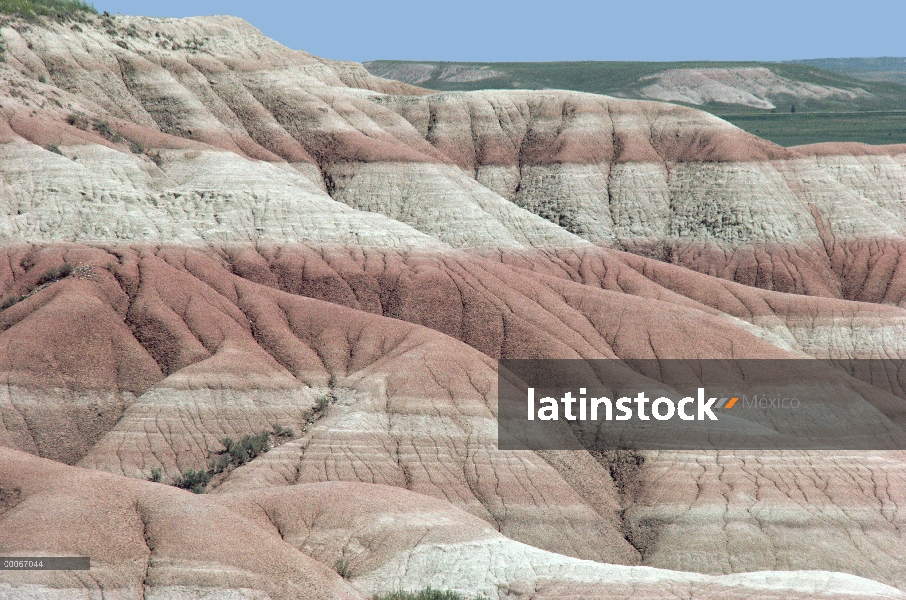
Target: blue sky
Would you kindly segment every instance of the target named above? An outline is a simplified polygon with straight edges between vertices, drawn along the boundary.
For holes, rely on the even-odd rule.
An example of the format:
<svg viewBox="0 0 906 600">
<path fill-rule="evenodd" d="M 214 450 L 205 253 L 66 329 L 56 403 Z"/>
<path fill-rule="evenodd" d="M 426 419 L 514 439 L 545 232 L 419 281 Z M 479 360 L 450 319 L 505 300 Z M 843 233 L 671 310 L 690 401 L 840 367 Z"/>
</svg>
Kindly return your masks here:
<svg viewBox="0 0 906 600">
<path fill-rule="evenodd" d="M 462 0 L 450 2 L 395 0 L 298 2 L 271 0 L 157 0 L 151 3 L 125 0 L 94 0 L 98 11 L 177 17 L 228 13 L 245 18 L 268 35 L 288 46 L 328 58 L 361 61 L 376 59 L 408 59 L 470 61 L 644 60 L 781 60 L 801 58 L 906 56 L 906 36 L 902 35 L 906 16 L 906 2 L 883 2 L 864 0 L 857 2 L 766 0 L 745 2 L 625 0 L 621 2 L 557 0 L 541 3 Z"/>
</svg>

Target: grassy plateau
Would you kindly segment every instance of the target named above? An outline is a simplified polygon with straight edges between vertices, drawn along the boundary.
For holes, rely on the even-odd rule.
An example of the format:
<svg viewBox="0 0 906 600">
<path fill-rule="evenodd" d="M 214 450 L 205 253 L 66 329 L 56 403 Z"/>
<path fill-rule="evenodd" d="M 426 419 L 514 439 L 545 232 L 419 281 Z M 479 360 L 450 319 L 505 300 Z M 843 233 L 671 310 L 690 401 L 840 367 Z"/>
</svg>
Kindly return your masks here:
<svg viewBox="0 0 906 600">
<path fill-rule="evenodd" d="M 834 61 L 802 61 L 786 63 L 751 62 L 603 62 L 599 61 L 502 63 L 465 63 L 422 61 L 373 61 L 365 64 L 372 74 L 393 78 L 409 78 L 408 82 L 425 88 L 446 91 L 490 89 L 554 89 L 579 91 L 625 98 L 646 99 L 644 89 L 659 74 L 671 69 L 766 68 L 778 77 L 797 83 L 859 92 L 855 98 L 798 96 L 776 91 L 770 99 L 775 108 L 766 109 L 712 102 L 700 105 L 677 102 L 712 113 L 754 134 L 784 146 L 790 146 L 831 141 L 848 141 L 875 144 L 906 144 L 906 85 L 897 82 L 896 77 L 880 78 L 879 72 L 906 68 L 906 59 L 845 59 Z M 469 72 L 473 77 L 457 75 L 462 72 Z"/>
</svg>

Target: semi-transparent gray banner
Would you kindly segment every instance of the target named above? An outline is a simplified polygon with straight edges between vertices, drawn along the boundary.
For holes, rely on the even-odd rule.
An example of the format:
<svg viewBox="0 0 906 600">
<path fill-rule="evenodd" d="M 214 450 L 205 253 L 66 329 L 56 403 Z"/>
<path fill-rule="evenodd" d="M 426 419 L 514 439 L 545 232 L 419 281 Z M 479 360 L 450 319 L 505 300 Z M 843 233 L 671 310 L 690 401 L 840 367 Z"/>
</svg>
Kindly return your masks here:
<svg viewBox="0 0 906 600">
<path fill-rule="evenodd" d="M 599 360 L 500 360 L 498 379 L 498 447 L 505 450 L 614 449 L 664 450 L 743 449 L 838 450 L 906 450 L 906 360 L 772 360 L 750 359 L 724 360 L 633 360 L 603 359 Z"/>
<path fill-rule="evenodd" d="M 0 557 L 0 570 L 90 570 L 90 557 Z"/>
</svg>

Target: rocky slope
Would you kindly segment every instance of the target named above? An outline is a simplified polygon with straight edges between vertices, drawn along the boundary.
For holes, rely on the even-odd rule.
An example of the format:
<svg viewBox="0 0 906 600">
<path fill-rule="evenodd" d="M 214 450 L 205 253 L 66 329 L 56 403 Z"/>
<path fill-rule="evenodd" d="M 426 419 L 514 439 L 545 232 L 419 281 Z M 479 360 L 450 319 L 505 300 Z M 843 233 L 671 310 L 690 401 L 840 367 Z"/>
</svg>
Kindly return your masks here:
<svg viewBox="0 0 906 600">
<path fill-rule="evenodd" d="M 820 101 L 828 99 L 850 101 L 862 97 L 869 97 L 870 93 L 860 88 L 848 89 L 791 80 L 781 76 L 764 67 L 738 68 L 671 69 L 658 74 L 644 77 L 640 80 L 644 85 L 640 91 L 645 98 L 699 105 L 713 103 L 732 104 L 764 109 L 774 109 L 779 98 L 809 101 Z"/>
<path fill-rule="evenodd" d="M 8 52 L 0 68 L 0 446 L 0 547 L 22 554 L 89 553 L 100 571 L 87 574 L 3 574 L 0 597 L 187 597 L 208 593 L 252 598 L 349 597 L 431 585 L 502 598 L 530 591 L 538 598 L 661 596 L 666 586 L 678 597 L 902 597 L 906 584 L 902 561 L 903 453 L 648 453 L 630 476 L 586 452 L 504 452 L 496 448 L 496 359 L 531 357 L 688 358 L 901 357 L 906 349 L 902 254 L 906 216 L 906 149 L 834 145 L 783 149 L 706 114 L 672 105 L 562 92 L 434 93 L 370 76 L 360 65 L 332 62 L 281 47 L 240 20 L 220 17 L 179 21 L 116 16 L 74 22 L 7 22 L 0 30 Z M 223 443 L 276 425 L 293 430 L 273 450 L 212 480 L 204 497 L 165 486 L 189 469 L 204 469 Z M 349 582 L 333 573 L 340 558 L 353 566 Z M 142 482 L 159 469 L 163 483 Z"/>
</svg>

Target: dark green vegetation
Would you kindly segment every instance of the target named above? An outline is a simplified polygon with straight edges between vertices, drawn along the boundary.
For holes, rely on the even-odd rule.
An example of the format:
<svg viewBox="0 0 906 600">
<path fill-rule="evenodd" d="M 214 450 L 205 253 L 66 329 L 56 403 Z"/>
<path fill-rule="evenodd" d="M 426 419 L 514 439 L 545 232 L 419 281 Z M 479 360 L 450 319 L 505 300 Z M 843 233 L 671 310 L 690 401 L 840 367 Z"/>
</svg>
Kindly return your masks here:
<svg viewBox="0 0 906 600">
<path fill-rule="evenodd" d="M 47 16 L 57 18 L 69 18 L 76 17 L 83 13 L 97 14 L 96 10 L 92 4 L 78 0 L 0 0 L 0 14 L 21 16 L 27 19 L 34 19 L 40 16 Z"/>
<path fill-rule="evenodd" d="M 213 477 L 212 473 L 200 470 L 189 469 L 183 472 L 173 483 L 174 486 L 191 491 L 196 494 L 201 494 L 205 492 L 207 485 Z"/>
<path fill-rule="evenodd" d="M 123 137 L 118 133 L 112 129 L 108 123 L 97 119 L 93 124 L 93 129 L 102 135 L 106 139 L 114 143 L 119 143 L 123 141 Z"/>
<path fill-rule="evenodd" d="M 838 98 L 824 99 L 808 99 L 790 96 L 784 102 L 782 93 L 776 94 L 778 111 L 786 111 L 795 102 L 798 111 L 869 110 L 883 110 L 906 109 L 906 86 L 882 82 L 870 82 L 843 74 L 804 64 L 753 62 L 688 61 L 684 62 L 616 62 L 591 61 L 532 63 L 473 63 L 394 61 L 374 61 L 365 64 L 371 73 L 381 76 L 390 76 L 399 72 L 399 67 L 406 65 L 429 65 L 435 68 L 429 79 L 414 84 L 422 87 L 444 91 L 491 89 L 554 89 L 571 90 L 629 98 L 642 98 L 641 89 L 651 83 L 649 78 L 668 70 L 683 69 L 746 68 L 766 68 L 778 76 L 791 81 L 850 90 L 863 89 L 872 96 L 848 100 Z M 465 69 L 498 73 L 499 75 L 476 81 L 456 81 L 456 73 Z M 711 112 L 727 107 L 717 104 L 704 106 Z M 747 107 L 739 107 L 743 110 L 753 110 Z"/>
<path fill-rule="evenodd" d="M 726 120 L 749 132 L 784 146 L 791 146 L 807 143 L 834 142 L 858 142 L 881 145 L 906 143 L 906 111 L 880 111 L 878 112 L 824 113 L 812 113 L 742 114 L 723 116 Z"/>
<path fill-rule="evenodd" d="M 54 267 L 41 274 L 37 280 L 31 285 L 25 293 L 17 296 L 9 296 L 0 303 L 0 310 L 5 310 L 10 307 L 27 298 L 44 286 L 55 282 L 71 275 L 74 269 L 71 264 L 65 263 L 59 268 Z"/>
<path fill-rule="evenodd" d="M 669 69 L 759 67 L 768 69 L 777 76 L 795 82 L 863 92 L 857 98 L 794 96 L 779 90 L 769 96 L 776 109 L 761 109 L 748 106 L 717 103 L 690 106 L 712 113 L 752 133 L 781 145 L 788 146 L 831 141 L 851 141 L 875 144 L 906 143 L 906 86 L 875 76 L 875 69 L 901 73 L 906 84 L 906 59 L 841 59 L 790 63 L 736 62 L 603 62 L 597 61 L 534 63 L 461 63 L 422 61 L 373 61 L 365 65 L 375 75 L 400 79 L 422 87 L 443 91 L 493 89 L 552 89 L 573 90 L 626 98 L 644 99 L 643 88 L 651 83 L 649 78 Z M 491 77 L 474 81 L 459 81 L 483 72 Z M 415 81 L 425 76 L 430 77 L 423 81 Z M 472 76 L 461 76 L 468 71 Z"/>
<path fill-rule="evenodd" d="M 349 560 L 345 558 L 340 558 L 335 561 L 334 568 L 337 573 L 344 579 L 349 579 L 353 576 L 353 572 Z"/>
<path fill-rule="evenodd" d="M 197 469 L 189 469 L 181 472 L 180 476 L 172 481 L 171 485 L 200 494 L 205 493 L 208 485 L 214 477 L 246 464 L 271 449 L 273 441 L 283 441 L 295 437 L 294 430 L 278 425 L 274 425 L 272 430 L 263 430 L 255 434 L 246 434 L 238 442 L 228 437 L 219 440 L 225 449 L 212 456 L 209 461 L 207 470 Z M 162 474 L 160 468 L 151 468 L 151 474 L 147 480 L 158 483 L 162 483 Z M 326 407 L 329 402 L 323 404 L 319 402 L 313 415 L 319 415 Z"/>
<path fill-rule="evenodd" d="M 42 274 L 33 286 L 36 288 L 47 283 L 51 283 L 63 278 L 68 277 L 73 271 L 72 265 L 65 263 L 58 268 L 52 268 Z"/>
<path fill-rule="evenodd" d="M 467 600 L 466 596 L 449 590 L 438 590 L 428 587 L 423 590 L 415 592 L 403 591 L 398 591 L 374 596 L 372 600 Z"/>
<path fill-rule="evenodd" d="M 238 442 L 228 437 L 220 440 L 225 449 L 209 461 L 208 470 L 187 469 L 171 485 L 191 491 L 197 494 L 205 493 L 207 486 L 214 476 L 248 463 L 271 448 L 270 437 L 273 433 L 265 430 L 255 434 L 248 434 L 242 437 Z M 157 475 L 156 481 L 160 481 L 160 475 L 152 470 L 151 481 Z"/>
<path fill-rule="evenodd" d="M 228 469 L 237 467 L 246 464 L 270 449 L 270 432 L 265 430 L 258 433 L 245 435 L 237 442 L 230 438 L 224 438 L 220 440 L 226 449 L 216 460 L 211 463 L 210 467 L 213 474 L 220 473 Z"/>
<path fill-rule="evenodd" d="M 108 122 L 98 119 L 89 119 L 86 115 L 76 112 L 68 115 L 67 122 L 71 125 L 85 131 L 93 130 L 109 141 L 116 143 L 124 142 L 123 136 L 113 129 Z M 139 143 L 136 147 L 134 141 L 131 149 L 141 148 Z"/>
</svg>

